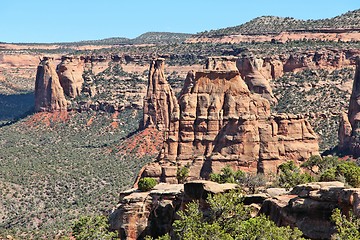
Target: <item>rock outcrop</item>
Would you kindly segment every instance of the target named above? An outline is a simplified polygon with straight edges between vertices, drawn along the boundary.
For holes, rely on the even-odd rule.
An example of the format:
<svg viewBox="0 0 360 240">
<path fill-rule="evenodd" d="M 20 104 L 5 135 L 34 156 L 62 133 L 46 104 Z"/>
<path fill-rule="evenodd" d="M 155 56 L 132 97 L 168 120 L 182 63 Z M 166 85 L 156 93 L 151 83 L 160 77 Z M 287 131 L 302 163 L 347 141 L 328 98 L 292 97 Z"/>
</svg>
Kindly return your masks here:
<svg viewBox="0 0 360 240">
<path fill-rule="evenodd" d="M 185 204 L 193 200 L 204 200 L 210 195 L 227 192 L 238 187 L 236 184 L 220 184 L 208 181 L 197 181 L 184 184 L 168 184 L 162 183 L 158 185 L 152 190 L 148 192 L 140 192 L 136 189 L 132 189 L 121 193 L 119 203 L 116 210 L 110 215 L 110 229 L 118 231 L 121 239 L 131 240 L 142 239 L 147 235 L 154 237 L 158 237 L 168 233 L 173 236 L 172 224 L 176 217 L 176 211 L 184 209 Z"/>
<path fill-rule="evenodd" d="M 173 122 L 178 120 L 179 114 L 179 106 L 175 95 L 166 79 L 164 72 L 164 58 L 159 58 L 152 61 L 150 66 L 149 73 L 147 94 L 144 103 L 144 108 L 142 128 L 150 126 L 154 126 L 161 130 L 169 130 L 170 126 Z"/>
<path fill-rule="evenodd" d="M 190 179 L 206 178 L 210 172 L 217 172 L 227 165 L 249 172 L 275 172 L 278 165 L 287 160 L 302 161 L 313 155 L 318 153 L 318 144 L 317 137 L 310 125 L 303 116 L 286 114 L 276 115 L 271 115 L 269 101 L 257 94 L 252 94 L 237 70 L 205 70 L 197 73 L 189 72 L 184 87 L 178 100 L 180 111 L 179 118 L 175 118 L 170 115 L 173 111 L 168 111 L 169 107 L 164 103 L 165 109 L 157 108 L 157 112 L 169 114 L 167 118 L 162 117 L 159 119 L 171 119 L 163 149 L 157 162 L 151 163 L 143 169 L 142 176 L 153 177 L 164 182 L 177 183 L 176 176 L 177 168 L 186 165 L 190 166 Z M 153 92 L 153 83 L 149 80 L 149 91 Z M 144 112 L 148 113 L 150 108 L 145 105 Z M 144 120 L 153 119 L 146 116 Z"/>
<path fill-rule="evenodd" d="M 339 136 L 339 144 L 338 146 L 340 151 L 351 154 L 355 157 L 360 157 L 360 58 L 357 58 L 355 74 L 355 78 L 353 84 L 352 93 L 350 99 L 348 114 L 343 113 L 340 117 Z"/>
<path fill-rule="evenodd" d="M 84 71 L 84 62 L 79 58 L 66 56 L 62 56 L 61 62 L 57 67 L 57 72 L 59 77 L 60 83 L 63 89 L 65 94 L 71 98 L 74 98 L 81 94 L 82 89 L 82 86 L 84 82 L 82 75 Z"/>
<path fill-rule="evenodd" d="M 229 56 L 218 56 L 216 57 L 210 57 L 207 59 L 206 66 L 205 68 L 209 70 L 216 70 L 223 71 L 230 70 L 228 71 L 239 70 L 237 69 L 237 65 L 236 63 L 238 59 L 237 57 Z"/>
<path fill-rule="evenodd" d="M 335 232 L 335 228 L 330 219 L 332 212 L 335 208 L 339 208 L 344 214 L 348 214 L 351 209 L 356 216 L 360 216 L 360 188 L 345 189 L 343 182 L 315 182 L 296 186 L 290 192 L 282 188 L 269 188 L 258 194 L 245 195 L 243 202 L 253 209 L 252 216 L 256 216 L 260 214 L 265 214 L 279 226 L 284 226 L 297 227 L 303 232 L 305 236 L 314 239 L 330 239 L 331 234 Z M 200 210 L 206 212 L 209 206 L 205 201 L 209 195 L 224 193 L 234 189 L 238 188 L 237 184 L 220 184 L 213 182 L 200 180 L 202 181 L 191 181 L 184 184 L 168 184 L 162 183 L 158 185 L 152 190 L 148 192 L 140 192 L 134 189 L 120 193 L 120 203 L 110 216 L 110 228 L 119 232 L 120 238 L 129 240 L 142 239 L 144 236 L 149 235 L 155 238 L 168 233 L 173 236 L 172 224 L 177 218 L 177 211 L 184 209 L 186 204 L 194 200 L 200 202 Z"/>
<path fill-rule="evenodd" d="M 258 59 L 250 57 L 244 58 L 239 58 L 236 65 L 242 77 L 245 81 L 248 86 L 250 91 L 256 93 L 260 94 L 260 95 L 268 100 L 273 103 L 277 102 L 273 94 L 271 86 L 269 81 L 272 77 L 276 75 L 281 75 L 276 73 L 270 65 L 270 68 L 266 67 L 264 59 L 258 58 Z M 265 70 L 265 74 L 259 71 L 261 70 Z"/>
<path fill-rule="evenodd" d="M 37 68 L 36 80 L 35 85 L 35 111 L 44 111 L 67 110 L 67 102 L 65 98 L 63 90 L 60 84 L 59 79 L 54 66 L 53 58 L 48 57 L 44 57 L 39 64 Z"/>
<path fill-rule="evenodd" d="M 260 213 L 267 215 L 279 226 L 289 226 L 293 228 L 296 227 L 302 231 L 306 237 L 313 239 L 330 239 L 331 234 L 335 232 L 334 226 L 330 219 L 332 212 L 335 208 L 341 209 L 343 213 L 347 214 L 350 209 L 358 216 L 360 216 L 360 189 L 345 189 L 343 183 L 339 182 L 315 182 L 297 186 L 288 194 L 279 196 L 275 196 L 264 201 Z"/>
</svg>

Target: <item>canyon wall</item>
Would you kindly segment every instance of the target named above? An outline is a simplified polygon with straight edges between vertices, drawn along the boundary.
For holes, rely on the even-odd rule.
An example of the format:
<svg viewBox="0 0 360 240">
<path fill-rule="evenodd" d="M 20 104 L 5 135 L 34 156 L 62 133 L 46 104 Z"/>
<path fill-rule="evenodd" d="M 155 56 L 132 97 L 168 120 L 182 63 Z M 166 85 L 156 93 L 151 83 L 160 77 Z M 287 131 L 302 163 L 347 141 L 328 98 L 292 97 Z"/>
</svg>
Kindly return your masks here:
<svg viewBox="0 0 360 240">
<path fill-rule="evenodd" d="M 170 121 L 169 128 L 165 133 L 166 135 L 163 149 L 157 162 L 148 164 L 142 171 L 142 177 L 153 177 L 163 182 L 176 183 L 176 172 L 179 167 L 187 165 L 190 169 L 190 179 L 206 178 L 212 172 L 218 172 L 228 164 L 235 169 L 239 169 L 249 172 L 275 172 L 278 165 L 288 160 L 299 162 L 303 161 L 312 155 L 318 154 L 318 142 L 317 137 L 307 120 L 302 115 L 281 114 L 271 115 L 269 101 L 258 94 L 251 93 L 248 86 L 241 76 L 238 70 L 206 70 L 196 72 L 190 71 L 185 81 L 184 86 L 178 99 L 179 109 L 179 116 L 177 111 L 168 112 Z M 230 64 L 214 63 L 211 59 L 212 66 L 222 66 L 218 69 L 227 69 L 224 66 L 234 66 Z M 167 109 L 158 109 L 159 114 L 165 113 Z M 144 114 L 149 111 L 144 108 Z"/>
<path fill-rule="evenodd" d="M 169 84 L 163 84 L 162 78 L 159 74 L 155 62 L 152 68 L 154 76 L 152 82 L 159 81 L 158 87 L 168 88 L 162 90 L 154 89 L 146 91 L 146 84 L 141 82 L 136 86 L 131 86 L 125 83 L 127 79 L 122 76 L 118 77 L 120 81 L 116 81 L 116 87 L 110 90 L 105 88 L 111 82 L 96 83 L 100 85 L 95 87 L 93 79 L 83 79 L 84 73 L 92 72 L 93 76 L 110 69 L 111 72 L 111 66 L 119 65 L 123 72 L 134 71 L 140 75 L 147 69 L 141 64 L 151 57 L 147 55 L 141 56 L 131 56 L 126 55 L 92 56 L 83 56 L 79 57 L 69 56 L 63 56 L 57 68 L 57 71 L 62 89 L 71 102 L 68 108 L 85 110 L 90 108 L 96 110 L 117 111 L 134 104 L 136 108 L 142 108 L 144 103 L 150 108 L 156 105 L 151 99 L 151 95 L 158 94 L 162 91 L 174 91 L 165 86 Z M 205 69 L 211 71 L 239 71 L 241 77 L 245 82 L 250 92 L 258 94 L 269 101 L 272 104 L 276 104 L 277 100 L 272 93 L 271 85 L 271 81 L 282 76 L 287 72 L 295 72 L 307 69 L 327 69 L 332 70 L 355 65 L 355 57 L 360 51 L 355 49 L 342 50 L 330 49 L 320 49 L 316 51 L 310 51 L 306 53 L 301 53 L 281 55 L 274 55 L 270 57 L 254 56 L 250 54 L 241 55 L 238 57 L 230 56 L 214 57 L 208 58 Z M 185 76 L 190 66 L 181 66 L 174 68 L 174 66 L 168 66 L 171 71 L 181 71 L 181 76 Z M 81 93 L 90 97 L 82 101 L 72 101 Z M 108 99 L 101 99 L 101 97 L 97 97 L 97 101 L 91 101 L 94 96 L 101 93 L 105 96 L 109 96 Z M 174 93 L 168 93 L 170 102 L 175 102 L 174 97 Z M 103 81 L 108 81 L 112 77 L 105 75 L 113 73 L 106 73 L 103 77 Z M 146 125 L 148 120 L 153 121 L 154 119 L 152 117 L 144 119 Z M 176 56 L 169 54 L 163 57 L 171 58 Z M 164 113 L 157 116 L 161 118 L 168 115 Z M 162 104 L 166 102 L 164 99 L 156 104 Z M 160 122 L 157 127 L 164 128 Z M 166 125 L 168 125 L 168 120 L 164 119 Z M 202 69 L 198 65 L 195 69 Z M 125 95 L 125 99 L 118 98 Z M 141 101 L 145 97 L 147 101 Z"/>
</svg>

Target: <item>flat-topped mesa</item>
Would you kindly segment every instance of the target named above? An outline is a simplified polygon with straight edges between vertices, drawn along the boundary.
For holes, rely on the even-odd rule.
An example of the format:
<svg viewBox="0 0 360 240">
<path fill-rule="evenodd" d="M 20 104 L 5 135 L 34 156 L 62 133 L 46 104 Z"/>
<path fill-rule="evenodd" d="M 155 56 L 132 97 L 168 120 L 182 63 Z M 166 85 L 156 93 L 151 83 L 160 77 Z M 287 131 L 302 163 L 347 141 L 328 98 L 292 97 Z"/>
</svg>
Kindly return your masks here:
<svg viewBox="0 0 360 240">
<path fill-rule="evenodd" d="M 356 67 L 354 80 L 353 84 L 352 93 L 350 99 L 348 114 L 347 116 L 344 112 L 341 116 L 339 130 L 339 144 L 338 146 L 340 151 L 343 151 L 352 155 L 355 157 L 360 157 L 360 60 L 359 56 L 356 60 Z"/>
<path fill-rule="evenodd" d="M 49 57 L 44 57 L 40 62 L 37 68 L 36 80 L 35 85 L 35 111 L 46 111 L 67 110 L 67 102 L 64 95 L 63 90 L 60 84 L 59 79 L 54 67 L 53 58 Z"/>
<path fill-rule="evenodd" d="M 157 58 L 151 62 L 149 71 L 148 84 L 147 94 L 144 103 L 144 108 L 142 128 L 150 127 L 148 126 L 156 127 L 160 130 L 168 131 L 171 128 L 170 123 L 178 120 L 179 112 L 179 108 L 176 97 L 169 84 L 166 79 L 164 72 L 164 65 L 165 63 L 163 58 Z"/>
<path fill-rule="evenodd" d="M 174 119 L 170 127 L 161 153 L 157 162 L 151 163 L 144 167 L 141 173 L 141 177 L 152 177 L 164 182 L 177 183 L 176 174 L 178 168 L 188 165 L 190 169 L 189 179 L 207 178 L 210 172 L 218 172 L 228 164 L 234 169 L 239 169 L 249 172 L 275 172 L 278 165 L 289 160 L 302 161 L 313 155 L 318 154 L 318 144 L 317 137 L 310 125 L 303 116 L 286 114 L 271 115 L 269 101 L 257 94 L 252 94 L 237 70 L 204 70 L 199 72 L 189 72 L 184 87 L 178 100 L 180 109 L 180 116 L 178 120 Z"/>
<path fill-rule="evenodd" d="M 63 89 L 65 94 L 71 98 L 74 98 L 81 94 L 82 89 L 82 86 L 84 82 L 82 75 L 84 71 L 84 61 L 82 60 L 78 57 L 67 56 L 63 56 L 61 59 L 61 63 L 57 66 L 57 72 L 59 77 L 60 83 Z"/>
</svg>

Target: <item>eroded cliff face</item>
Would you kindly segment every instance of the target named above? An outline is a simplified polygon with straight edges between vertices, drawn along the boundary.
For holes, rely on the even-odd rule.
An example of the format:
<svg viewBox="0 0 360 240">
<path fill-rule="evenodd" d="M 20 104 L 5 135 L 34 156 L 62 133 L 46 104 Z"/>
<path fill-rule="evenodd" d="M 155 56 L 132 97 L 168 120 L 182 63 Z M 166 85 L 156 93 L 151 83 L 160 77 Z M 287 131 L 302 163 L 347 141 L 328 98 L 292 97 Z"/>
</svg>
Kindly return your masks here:
<svg viewBox="0 0 360 240">
<path fill-rule="evenodd" d="M 136 188 L 120 193 L 120 199 L 116 210 L 110 216 L 110 228 L 119 232 L 120 239 L 132 240 L 139 239 L 143 239 L 147 235 L 156 238 L 164 235 L 168 233 L 172 236 L 175 235 L 173 231 L 172 224 L 178 217 L 177 212 L 184 209 L 184 205 L 194 200 L 200 200 L 204 201 L 208 195 L 224 193 L 237 188 L 237 184 L 220 184 L 208 181 L 195 181 L 184 184 L 169 184 L 161 183 L 156 186 L 149 192 L 139 192 Z"/>
<path fill-rule="evenodd" d="M 342 113 L 340 117 L 339 136 L 339 150 L 352 155 L 355 157 L 360 157 L 360 58 L 357 58 L 356 65 L 355 76 L 353 84 L 352 93 L 350 99 L 348 114 Z"/>
<path fill-rule="evenodd" d="M 55 67 L 53 62 L 53 58 L 48 57 L 44 57 L 39 64 L 37 68 L 36 80 L 35 85 L 35 111 L 46 111 L 67 110 L 67 102 L 64 95 L 63 89 L 60 84 L 58 76 L 55 70 Z"/>
<path fill-rule="evenodd" d="M 245 57 L 247 58 L 239 58 L 236 64 L 241 76 L 245 81 L 248 86 L 250 91 L 256 93 L 260 94 L 261 96 L 265 98 L 269 101 L 274 104 L 277 102 L 273 94 L 271 86 L 269 81 L 277 75 L 282 75 L 276 72 L 275 66 L 277 63 L 275 60 L 266 62 L 261 58 Z"/>
<path fill-rule="evenodd" d="M 149 126 L 156 127 L 160 130 L 164 130 L 165 131 L 170 129 L 170 124 L 178 120 L 179 110 L 179 106 L 175 95 L 166 79 L 164 72 L 164 58 L 159 58 L 152 61 L 150 65 L 148 83 L 148 87 L 146 97 L 144 103 L 144 108 L 142 128 L 149 127 Z"/>
<path fill-rule="evenodd" d="M 180 112 L 179 118 L 171 118 L 169 127 L 162 151 L 157 162 L 149 164 L 143 169 L 142 176 L 153 177 L 163 182 L 176 183 L 176 174 L 177 168 L 186 165 L 190 166 L 190 179 L 206 178 L 212 172 L 218 172 L 226 165 L 249 172 L 275 172 L 278 165 L 287 160 L 302 161 L 313 155 L 318 154 L 318 144 L 317 137 L 310 125 L 303 116 L 286 114 L 276 115 L 271 115 L 269 101 L 257 94 L 252 94 L 237 70 L 205 70 L 200 72 L 189 72 L 188 76 L 185 81 L 184 87 L 178 100 Z M 153 87 L 149 81 L 149 90 Z M 158 109 L 158 113 L 167 111 Z M 145 112 L 149 112 L 145 107 Z"/>
<path fill-rule="evenodd" d="M 82 75 L 84 71 L 84 62 L 79 58 L 73 57 L 63 56 L 61 60 L 61 62 L 57 67 L 57 72 L 59 77 L 60 83 L 63 89 L 65 94 L 71 98 L 74 98 L 80 95 L 84 81 Z"/>
<path fill-rule="evenodd" d="M 336 232 L 335 226 L 330 219 L 331 214 L 335 208 L 339 208 L 346 215 L 348 215 L 350 210 L 357 216 L 360 216 L 360 188 L 354 188 L 346 189 L 343 182 L 312 182 L 294 187 L 292 191 L 286 194 L 266 199 L 263 203 L 260 212 L 261 213 L 266 215 L 279 226 L 287 226 L 299 228 L 305 236 L 311 239 L 331 239 L 331 235 Z"/>
<path fill-rule="evenodd" d="M 346 216 L 351 210 L 356 216 L 360 216 L 360 188 L 354 188 L 346 189 L 343 182 L 314 182 L 296 186 L 291 191 L 281 188 L 269 188 L 258 194 L 245 195 L 243 203 L 253 207 L 253 216 L 266 215 L 279 226 L 284 226 L 297 227 L 303 232 L 304 236 L 313 239 L 330 239 L 332 234 L 335 233 L 335 227 L 330 217 L 334 209 L 339 208 Z M 220 184 L 213 182 L 201 180 L 191 181 L 184 184 L 168 184 L 162 183 L 158 185 L 152 190 L 148 192 L 143 192 L 133 189 L 120 193 L 120 199 L 119 204 L 110 217 L 110 229 L 119 231 L 119 238 L 128 240 L 143 239 L 146 234 L 155 238 L 169 232 L 170 236 L 174 236 L 172 224 L 177 218 L 177 211 L 186 209 L 186 204 L 195 200 L 200 203 L 200 210 L 204 212 L 208 211 L 208 205 L 205 201 L 209 195 L 221 194 L 238 188 L 238 184 Z"/>
</svg>

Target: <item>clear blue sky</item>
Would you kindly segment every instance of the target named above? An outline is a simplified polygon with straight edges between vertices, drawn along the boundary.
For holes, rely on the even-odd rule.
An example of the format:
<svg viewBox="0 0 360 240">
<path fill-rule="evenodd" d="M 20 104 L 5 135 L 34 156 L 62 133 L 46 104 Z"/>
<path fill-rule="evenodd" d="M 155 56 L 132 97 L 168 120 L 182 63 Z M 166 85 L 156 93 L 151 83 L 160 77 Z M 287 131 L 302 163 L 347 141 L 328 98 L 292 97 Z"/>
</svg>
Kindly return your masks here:
<svg viewBox="0 0 360 240">
<path fill-rule="evenodd" d="M 61 42 L 99 39 L 111 37 L 125 37 L 132 38 L 149 31 L 164 31 L 194 33 L 214 29 L 239 25 L 259 16 L 267 15 L 286 16 L 302 19 L 316 19 L 333 17 L 351 10 L 360 9 L 360 0 L 226 0 L 222 1 L 204 0 L 116 0 L 0 0 L 0 42 Z"/>
</svg>

